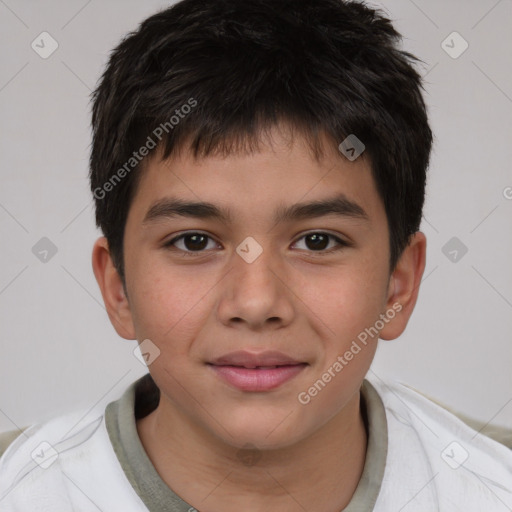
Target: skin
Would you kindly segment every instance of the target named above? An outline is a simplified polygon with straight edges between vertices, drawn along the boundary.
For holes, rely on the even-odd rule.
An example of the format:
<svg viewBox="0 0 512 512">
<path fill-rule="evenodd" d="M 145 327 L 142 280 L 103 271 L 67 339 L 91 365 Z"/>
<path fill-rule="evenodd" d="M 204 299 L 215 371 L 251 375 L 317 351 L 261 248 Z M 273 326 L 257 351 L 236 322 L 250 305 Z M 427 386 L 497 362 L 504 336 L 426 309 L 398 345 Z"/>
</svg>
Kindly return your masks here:
<svg viewBox="0 0 512 512">
<path fill-rule="evenodd" d="M 391 275 L 389 267 L 389 234 L 384 207 L 371 176 L 369 161 L 363 155 L 351 163 L 325 138 L 323 159 L 315 161 L 302 137 L 274 127 L 267 138 L 262 136 L 259 151 L 195 159 L 186 151 L 163 162 L 157 157 L 148 162 L 129 212 L 125 231 L 124 252 L 127 296 L 111 259 L 106 238 L 98 238 L 93 250 L 93 267 L 111 321 L 119 335 L 126 339 L 151 340 L 161 353 L 148 367 L 162 394 L 158 408 L 136 424 L 142 442 L 159 475 L 179 496 L 200 510 L 214 512 L 278 510 L 332 512 L 345 508 L 359 483 L 365 460 L 367 436 L 360 409 L 360 387 L 373 358 L 378 340 L 375 336 L 306 406 L 298 402 L 298 394 L 309 389 L 361 333 L 397 302 L 403 309 L 381 329 L 380 339 L 394 339 L 402 333 L 413 310 L 425 264 L 426 239 L 422 232 L 415 233 Z M 241 348 L 251 351 L 278 350 L 308 365 L 301 373 L 278 388 L 263 393 L 241 391 L 221 380 L 206 362 Z M 273 215 L 277 207 L 330 198 L 340 193 L 366 211 L 367 219 L 333 215 L 275 223 Z M 171 196 L 190 201 L 206 201 L 232 211 L 231 222 L 183 217 L 161 218 L 144 224 L 146 214 L 155 201 Z M 201 252 L 193 252 L 194 245 L 182 239 L 169 248 L 163 244 L 186 232 L 198 231 L 210 237 Z M 235 250 L 250 235 L 264 251 L 253 263 L 247 263 Z M 304 235 L 314 233 L 327 233 L 351 243 L 340 247 L 331 237 L 320 251 Z"/>
</svg>

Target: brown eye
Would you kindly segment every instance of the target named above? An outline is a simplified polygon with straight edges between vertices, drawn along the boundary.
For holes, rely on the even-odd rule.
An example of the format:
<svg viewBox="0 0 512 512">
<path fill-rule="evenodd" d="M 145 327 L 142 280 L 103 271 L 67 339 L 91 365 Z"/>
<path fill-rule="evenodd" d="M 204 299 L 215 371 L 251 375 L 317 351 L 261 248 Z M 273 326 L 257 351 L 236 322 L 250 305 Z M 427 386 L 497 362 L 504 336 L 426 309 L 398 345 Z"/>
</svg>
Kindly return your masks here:
<svg viewBox="0 0 512 512">
<path fill-rule="evenodd" d="M 216 247 L 216 243 L 212 238 L 205 234 L 192 232 L 190 233 L 183 234 L 171 240 L 165 244 L 165 246 L 175 248 L 185 253 L 203 252 L 207 249 L 211 249 Z M 213 244 L 212 246 L 208 246 L 209 243 Z"/>
<path fill-rule="evenodd" d="M 312 250 L 325 250 L 329 243 L 329 236 L 322 234 L 310 234 L 305 237 L 307 247 Z"/>
<path fill-rule="evenodd" d="M 341 249 L 344 247 L 348 247 L 350 244 L 335 236 L 328 233 L 318 232 L 307 234 L 301 237 L 294 245 L 295 246 L 303 241 L 303 247 L 299 247 L 297 248 L 312 252 L 329 253 L 336 250 Z"/>
<path fill-rule="evenodd" d="M 198 234 L 191 235 L 186 235 L 182 238 L 187 249 L 194 251 L 201 250 L 205 248 L 207 244 L 208 237 L 204 235 Z"/>
</svg>

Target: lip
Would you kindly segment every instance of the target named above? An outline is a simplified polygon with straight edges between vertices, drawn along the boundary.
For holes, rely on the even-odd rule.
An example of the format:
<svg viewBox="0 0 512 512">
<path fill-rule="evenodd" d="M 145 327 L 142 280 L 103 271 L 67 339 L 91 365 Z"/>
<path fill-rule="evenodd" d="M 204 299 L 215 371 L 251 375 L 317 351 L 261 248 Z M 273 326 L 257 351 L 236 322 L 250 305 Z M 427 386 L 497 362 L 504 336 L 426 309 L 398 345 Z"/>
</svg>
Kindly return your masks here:
<svg viewBox="0 0 512 512">
<path fill-rule="evenodd" d="M 266 351 L 258 353 L 248 352 L 250 351 L 234 351 L 211 361 L 211 364 L 219 366 L 233 366 L 249 368 L 255 368 L 259 366 L 280 366 L 301 364 L 303 362 L 295 359 L 281 352 L 275 351 Z"/>
<path fill-rule="evenodd" d="M 259 353 L 254 353 L 246 351 L 236 351 L 220 357 L 208 364 L 217 375 L 226 382 L 240 390 L 258 392 L 269 391 L 282 385 L 303 371 L 307 364 L 280 352 L 272 351 L 267 351 Z"/>
</svg>

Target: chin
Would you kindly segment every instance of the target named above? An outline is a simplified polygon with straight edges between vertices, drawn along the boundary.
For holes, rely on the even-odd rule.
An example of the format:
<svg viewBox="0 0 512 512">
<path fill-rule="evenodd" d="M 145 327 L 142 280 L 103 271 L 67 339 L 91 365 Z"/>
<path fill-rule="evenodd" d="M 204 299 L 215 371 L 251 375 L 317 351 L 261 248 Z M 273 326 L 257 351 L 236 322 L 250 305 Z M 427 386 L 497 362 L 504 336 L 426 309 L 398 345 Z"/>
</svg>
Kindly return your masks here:
<svg viewBox="0 0 512 512">
<path fill-rule="evenodd" d="M 297 419 L 296 415 L 288 411 L 284 414 L 282 408 L 275 414 L 270 414 L 263 416 L 260 406 L 257 411 L 250 415 L 246 412 L 237 418 L 235 413 L 230 415 L 230 421 L 223 424 L 226 430 L 215 428 L 215 434 L 228 444 L 238 449 L 274 450 L 288 447 L 307 437 L 307 433 L 304 429 L 304 422 Z"/>
</svg>

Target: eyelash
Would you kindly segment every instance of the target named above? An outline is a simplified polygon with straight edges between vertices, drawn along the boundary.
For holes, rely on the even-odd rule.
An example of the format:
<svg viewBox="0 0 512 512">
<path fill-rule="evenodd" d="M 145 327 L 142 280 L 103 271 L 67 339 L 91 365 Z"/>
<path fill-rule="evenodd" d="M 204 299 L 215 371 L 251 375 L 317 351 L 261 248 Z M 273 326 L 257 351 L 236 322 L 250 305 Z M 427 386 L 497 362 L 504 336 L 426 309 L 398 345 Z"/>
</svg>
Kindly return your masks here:
<svg viewBox="0 0 512 512">
<path fill-rule="evenodd" d="M 316 251 L 310 250 L 306 251 L 316 255 L 326 255 L 344 248 L 353 246 L 352 244 L 330 233 L 319 231 L 312 231 L 301 236 L 294 244 L 306 237 L 314 234 L 321 235 L 325 235 L 336 242 L 338 245 L 333 248 Z M 183 256 L 188 257 L 202 254 L 208 251 L 208 250 L 193 251 L 180 249 L 172 246 L 178 241 L 192 235 L 202 235 L 212 240 L 214 239 L 205 233 L 194 231 L 189 231 L 178 236 L 170 240 L 163 245 L 163 247 L 172 250 L 176 250 L 181 252 Z"/>
</svg>

